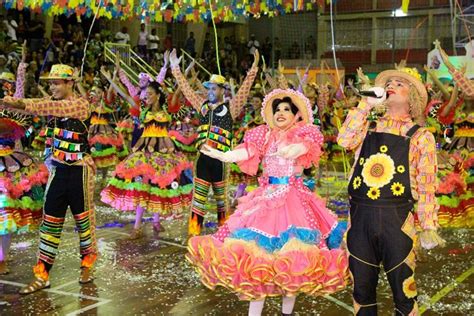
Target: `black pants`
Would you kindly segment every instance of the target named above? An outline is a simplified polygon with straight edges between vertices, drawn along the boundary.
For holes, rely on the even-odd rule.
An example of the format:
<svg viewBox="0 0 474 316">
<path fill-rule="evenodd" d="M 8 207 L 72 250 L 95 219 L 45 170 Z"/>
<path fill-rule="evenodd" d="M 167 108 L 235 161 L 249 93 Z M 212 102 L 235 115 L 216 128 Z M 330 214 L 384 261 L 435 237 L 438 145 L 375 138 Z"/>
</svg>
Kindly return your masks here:
<svg viewBox="0 0 474 316">
<path fill-rule="evenodd" d="M 219 160 L 206 156 L 208 155 L 200 154 L 197 160 L 196 165 L 196 177 L 211 183 L 224 181 L 225 176 L 225 164 Z"/>
<path fill-rule="evenodd" d="M 92 264 L 95 259 L 97 251 L 95 237 L 94 208 L 92 202 L 92 197 L 94 193 L 94 189 L 91 184 L 93 177 L 90 173 L 90 169 L 85 166 L 55 166 L 51 171 L 50 177 L 46 191 L 43 219 L 40 229 L 40 239 L 38 263 L 45 266 L 46 272 L 52 268 L 59 246 L 67 209 L 70 208 L 75 220 L 80 240 L 80 253 L 83 261 L 82 265 Z M 86 260 L 88 254 L 90 258 Z"/>
<path fill-rule="evenodd" d="M 191 217 L 189 221 L 189 226 L 188 231 L 189 235 L 199 235 L 203 226 L 204 216 L 207 212 L 205 207 L 209 191 L 212 186 L 214 195 L 217 205 L 218 224 L 223 225 L 227 218 L 228 214 L 227 192 L 226 171 L 226 167 L 224 163 L 216 159 L 207 156 L 203 154 L 199 154 L 195 166 L 195 173 Z"/>
<path fill-rule="evenodd" d="M 414 279 L 415 260 L 413 248 L 413 242 L 415 234 L 411 204 L 398 205 L 372 206 L 368 203 L 356 203 L 351 201 L 350 217 L 351 225 L 347 235 L 347 245 L 350 253 L 349 266 L 353 278 L 354 286 L 353 295 L 356 315 L 377 315 L 376 291 L 380 269 L 383 266 L 393 294 L 396 315 L 407 315 L 417 308 L 416 301 L 416 289 Z"/>
</svg>

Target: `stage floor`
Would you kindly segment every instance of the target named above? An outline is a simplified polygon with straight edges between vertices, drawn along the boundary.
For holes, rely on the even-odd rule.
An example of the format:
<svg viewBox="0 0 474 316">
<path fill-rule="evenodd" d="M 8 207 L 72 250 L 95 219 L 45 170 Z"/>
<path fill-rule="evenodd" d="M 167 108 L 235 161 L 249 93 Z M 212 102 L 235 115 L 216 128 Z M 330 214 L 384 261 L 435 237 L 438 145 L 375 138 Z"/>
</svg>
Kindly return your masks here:
<svg viewBox="0 0 474 316">
<path fill-rule="evenodd" d="M 239 301 L 231 292 L 221 288 L 213 292 L 202 286 L 196 273 L 184 257 L 186 250 L 183 245 L 186 232 L 186 220 L 163 222 L 167 230 L 158 238 L 153 234 L 150 222 L 145 225 L 146 237 L 138 241 L 126 241 L 134 215 L 124 215 L 104 206 L 97 206 L 97 232 L 100 256 L 97 263 L 94 283 L 82 286 L 78 283 L 79 271 L 78 238 L 72 217 L 68 217 L 57 261 L 51 273 L 51 289 L 24 296 L 17 294 L 18 289 L 32 279 L 31 267 L 35 262 L 38 239 L 37 234 L 31 233 L 14 237 L 9 265 L 12 273 L 0 277 L 0 315 L 212 315 L 247 315 L 248 303 Z M 472 274 L 474 270 L 472 244 L 474 233 L 472 229 L 442 230 L 442 234 L 447 240 L 447 248 L 428 252 L 418 265 L 416 277 L 418 286 L 420 307 L 425 315 L 468 315 L 473 313 L 474 282 Z M 303 296 L 298 297 L 294 315 L 352 315 L 350 288 L 334 295 L 314 298 Z M 379 285 L 380 315 L 392 315 L 391 292 L 383 275 Z M 264 311 L 264 315 L 280 315 L 280 299 L 268 299 Z"/>
</svg>

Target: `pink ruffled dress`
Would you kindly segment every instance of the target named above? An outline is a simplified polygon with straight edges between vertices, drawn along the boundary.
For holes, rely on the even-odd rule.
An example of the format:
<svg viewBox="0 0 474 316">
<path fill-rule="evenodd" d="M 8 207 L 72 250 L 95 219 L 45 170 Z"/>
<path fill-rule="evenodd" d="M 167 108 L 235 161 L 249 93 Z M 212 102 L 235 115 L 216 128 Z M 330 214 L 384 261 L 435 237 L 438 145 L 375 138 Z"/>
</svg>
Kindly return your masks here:
<svg viewBox="0 0 474 316">
<path fill-rule="evenodd" d="M 259 187 L 246 196 L 239 199 L 236 211 L 214 235 L 192 237 L 189 242 L 187 258 L 195 265 L 204 284 L 212 290 L 217 285 L 224 286 L 235 292 L 243 300 L 252 300 L 261 299 L 267 296 L 291 296 L 301 293 L 317 296 L 336 292 L 346 287 L 349 278 L 348 271 L 348 260 L 345 251 L 339 248 L 329 249 L 326 245 L 326 239 L 337 225 L 337 217 L 325 207 L 325 202 L 305 187 L 300 176 L 304 168 L 317 163 L 321 154 L 322 135 L 316 126 L 300 124 L 287 132 L 269 131 L 268 126 L 262 125 L 247 132 L 243 143 L 236 148 L 246 148 L 250 156 L 248 160 L 239 162 L 240 169 L 249 174 L 255 174 L 261 161 L 263 165 L 263 175 L 259 179 Z M 295 160 L 289 160 L 275 155 L 279 147 L 297 143 L 302 143 L 310 150 Z"/>
</svg>

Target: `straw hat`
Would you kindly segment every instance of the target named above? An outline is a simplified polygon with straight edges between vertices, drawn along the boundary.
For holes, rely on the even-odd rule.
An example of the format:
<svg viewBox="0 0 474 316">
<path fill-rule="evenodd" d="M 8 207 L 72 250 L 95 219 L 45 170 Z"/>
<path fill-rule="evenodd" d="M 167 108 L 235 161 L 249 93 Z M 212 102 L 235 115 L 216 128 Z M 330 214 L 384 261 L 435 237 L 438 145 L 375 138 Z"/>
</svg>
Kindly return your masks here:
<svg viewBox="0 0 474 316">
<path fill-rule="evenodd" d="M 62 64 L 56 64 L 54 65 L 53 65 L 50 72 L 48 76 L 39 77 L 41 78 L 39 79 L 46 80 L 55 80 L 59 79 L 66 80 L 74 80 L 78 79 L 74 76 L 74 69 L 70 66 Z"/>
<path fill-rule="evenodd" d="M 15 76 L 13 73 L 9 72 L 2 72 L 0 75 L 0 80 L 2 80 L 10 82 L 14 82 L 16 81 Z"/>
<path fill-rule="evenodd" d="M 421 76 L 416 68 L 400 67 L 394 70 L 387 70 L 379 73 L 375 80 L 375 86 L 384 87 L 386 83 L 390 78 L 397 77 L 404 79 L 414 86 L 418 92 L 421 99 L 421 108 L 424 109 L 428 102 L 428 94 L 426 89 L 422 81 L 422 77 Z"/>
<path fill-rule="evenodd" d="M 224 76 L 213 74 L 210 79 L 210 80 L 203 83 L 203 86 L 207 89 L 209 89 L 210 85 L 211 84 L 215 84 L 224 88 L 226 87 L 226 80 Z"/>
<path fill-rule="evenodd" d="M 312 108 L 309 99 L 299 92 L 291 89 L 276 89 L 271 92 L 265 96 L 262 105 L 262 117 L 265 122 L 273 129 L 273 110 L 272 105 L 274 100 L 281 99 L 287 97 L 291 98 L 292 102 L 298 109 L 300 114 L 303 121 L 308 124 L 312 122 Z"/>
</svg>

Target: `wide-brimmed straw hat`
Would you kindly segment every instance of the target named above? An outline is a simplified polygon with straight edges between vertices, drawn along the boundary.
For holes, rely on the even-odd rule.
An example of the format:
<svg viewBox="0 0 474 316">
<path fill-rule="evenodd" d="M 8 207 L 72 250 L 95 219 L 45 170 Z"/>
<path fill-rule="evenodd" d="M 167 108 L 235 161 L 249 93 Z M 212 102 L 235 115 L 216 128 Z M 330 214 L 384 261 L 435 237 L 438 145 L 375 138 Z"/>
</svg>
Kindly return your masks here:
<svg viewBox="0 0 474 316">
<path fill-rule="evenodd" d="M 303 121 L 308 124 L 312 122 L 312 109 L 311 104 L 308 98 L 301 93 L 292 89 L 276 89 L 271 92 L 265 96 L 262 105 L 262 117 L 267 124 L 272 128 L 274 127 L 273 122 L 273 114 L 274 116 L 272 105 L 275 100 L 284 98 L 289 97 L 297 108 Z"/>
<path fill-rule="evenodd" d="M 421 99 L 421 103 L 423 103 L 419 106 L 423 109 L 425 108 L 428 102 L 428 94 L 426 89 L 423 83 L 421 76 L 416 68 L 401 67 L 393 70 L 387 70 L 382 72 L 378 74 L 375 80 L 375 86 L 384 87 L 386 83 L 390 78 L 397 77 L 401 78 L 407 81 L 416 88 L 418 92 Z"/>
<path fill-rule="evenodd" d="M 74 70 L 71 66 L 62 64 L 56 64 L 52 66 L 51 70 L 47 76 L 40 77 L 40 79 L 45 80 L 56 80 L 60 79 L 65 80 L 75 80 L 78 78 L 74 76 L 75 71 Z"/>
</svg>

